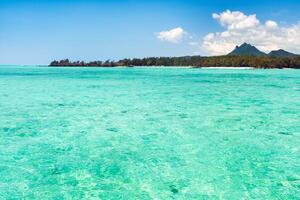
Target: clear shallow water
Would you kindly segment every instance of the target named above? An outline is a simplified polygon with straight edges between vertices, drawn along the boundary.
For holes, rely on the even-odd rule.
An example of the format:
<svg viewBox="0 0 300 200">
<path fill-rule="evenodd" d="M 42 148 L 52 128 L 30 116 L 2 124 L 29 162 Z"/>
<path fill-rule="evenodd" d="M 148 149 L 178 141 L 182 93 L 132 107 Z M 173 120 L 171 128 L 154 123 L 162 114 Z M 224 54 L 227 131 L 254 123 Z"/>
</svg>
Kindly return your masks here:
<svg viewBox="0 0 300 200">
<path fill-rule="evenodd" d="M 101 68 L 40 68 L 36 67 L 0 66 L 0 199 L 150 199 L 300 199 L 300 70 L 245 70 L 161 68 L 152 69 L 136 68 L 105 69 Z"/>
</svg>

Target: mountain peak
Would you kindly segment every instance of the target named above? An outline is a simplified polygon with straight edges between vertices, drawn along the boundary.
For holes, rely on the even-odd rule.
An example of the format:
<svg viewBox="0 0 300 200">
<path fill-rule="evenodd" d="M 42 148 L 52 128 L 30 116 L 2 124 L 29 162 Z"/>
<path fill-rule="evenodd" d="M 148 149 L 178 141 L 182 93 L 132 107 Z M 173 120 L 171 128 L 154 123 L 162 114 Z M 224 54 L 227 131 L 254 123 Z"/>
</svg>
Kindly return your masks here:
<svg viewBox="0 0 300 200">
<path fill-rule="evenodd" d="M 271 51 L 268 55 L 272 57 L 293 57 L 298 56 L 298 55 L 291 53 L 282 49 L 278 49 L 280 50 L 275 50 Z"/>
<path fill-rule="evenodd" d="M 252 46 L 252 45 L 245 42 L 241 45 L 240 46 L 240 47 L 247 46 Z"/>
<path fill-rule="evenodd" d="M 236 47 L 233 51 L 228 54 L 229 55 L 245 55 L 258 56 L 262 56 L 266 55 L 265 53 L 259 50 L 254 46 L 252 46 L 252 45 L 245 42 L 246 43 L 241 44 L 240 46 L 236 46 Z"/>
</svg>

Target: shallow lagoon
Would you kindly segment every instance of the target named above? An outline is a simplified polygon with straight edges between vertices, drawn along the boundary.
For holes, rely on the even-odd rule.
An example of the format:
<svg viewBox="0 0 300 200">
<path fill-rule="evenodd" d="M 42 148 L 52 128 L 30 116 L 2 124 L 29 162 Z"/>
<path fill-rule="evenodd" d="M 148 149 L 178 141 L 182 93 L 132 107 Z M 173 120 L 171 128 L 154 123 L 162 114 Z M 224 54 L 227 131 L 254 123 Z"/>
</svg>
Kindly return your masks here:
<svg viewBox="0 0 300 200">
<path fill-rule="evenodd" d="M 300 199 L 300 70 L 208 69 L 170 68 L 55 68 L 28 66 L 0 66 L 0 199 L 90 199 L 94 198 L 107 199 Z"/>
</svg>

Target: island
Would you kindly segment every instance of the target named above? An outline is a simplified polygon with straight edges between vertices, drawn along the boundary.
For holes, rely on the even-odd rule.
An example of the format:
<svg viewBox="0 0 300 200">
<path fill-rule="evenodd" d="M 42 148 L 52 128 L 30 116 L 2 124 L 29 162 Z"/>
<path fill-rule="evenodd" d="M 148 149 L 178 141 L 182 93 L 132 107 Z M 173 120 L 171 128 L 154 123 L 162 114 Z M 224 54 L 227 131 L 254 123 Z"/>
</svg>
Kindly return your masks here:
<svg viewBox="0 0 300 200">
<path fill-rule="evenodd" d="M 68 59 L 57 61 L 55 60 L 51 62 L 49 66 L 57 67 L 61 66 L 80 67 L 120 67 L 149 66 L 174 66 L 183 67 L 183 66 L 196 68 L 201 67 L 249 67 L 266 69 L 269 68 L 289 68 L 300 69 L 300 55 L 294 54 L 281 49 L 272 51 L 267 54 L 259 50 L 254 46 L 250 44 L 244 43 L 241 45 L 236 47 L 233 51 L 226 55 L 220 56 L 193 56 L 171 57 L 151 57 L 143 58 L 123 59 L 116 61 L 106 60 L 108 61 L 94 61 L 90 62 L 78 61 L 73 62 Z"/>
</svg>

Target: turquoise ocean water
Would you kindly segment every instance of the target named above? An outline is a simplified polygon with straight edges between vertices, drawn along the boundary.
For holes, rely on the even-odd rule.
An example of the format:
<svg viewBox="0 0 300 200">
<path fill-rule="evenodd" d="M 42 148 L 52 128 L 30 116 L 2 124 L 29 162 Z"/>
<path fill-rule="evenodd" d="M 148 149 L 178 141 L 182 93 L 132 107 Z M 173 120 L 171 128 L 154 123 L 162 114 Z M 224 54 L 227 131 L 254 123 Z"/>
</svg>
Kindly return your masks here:
<svg viewBox="0 0 300 200">
<path fill-rule="evenodd" d="M 250 70 L 162 68 L 62 68 L 7 66 L 0 66 L 0 199 L 239 199 L 300 199 L 300 70 Z"/>
</svg>

